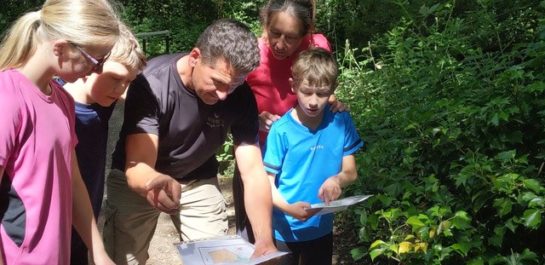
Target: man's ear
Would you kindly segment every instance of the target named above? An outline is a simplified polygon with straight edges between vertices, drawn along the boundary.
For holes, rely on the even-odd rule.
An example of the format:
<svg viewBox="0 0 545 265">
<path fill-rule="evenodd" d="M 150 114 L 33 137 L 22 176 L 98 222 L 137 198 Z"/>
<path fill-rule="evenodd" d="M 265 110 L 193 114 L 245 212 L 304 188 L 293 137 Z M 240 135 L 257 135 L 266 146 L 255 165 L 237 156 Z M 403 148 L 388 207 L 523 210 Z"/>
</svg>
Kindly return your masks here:
<svg viewBox="0 0 545 265">
<path fill-rule="evenodd" d="M 199 59 L 201 58 L 201 52 L 199 48 L 194 48 L 190 51 L 189 55 L 189 59 L 188 62 L 191 67 L 194 67 Z"/>
</svg>

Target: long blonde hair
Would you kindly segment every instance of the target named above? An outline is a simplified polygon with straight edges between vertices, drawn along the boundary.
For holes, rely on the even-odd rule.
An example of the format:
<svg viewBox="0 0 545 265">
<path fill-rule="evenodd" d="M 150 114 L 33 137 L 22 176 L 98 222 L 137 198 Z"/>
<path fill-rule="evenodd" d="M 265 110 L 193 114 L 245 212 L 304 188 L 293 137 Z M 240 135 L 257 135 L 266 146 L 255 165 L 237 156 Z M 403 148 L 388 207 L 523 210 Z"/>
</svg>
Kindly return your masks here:
<svg viewBox="0 0 545 265">
<path fill-rule="evenodd" d="M 34 53 L 38 44 L 42 41 L 60 39 L 65 39 L 80 46 L 95 45 L 105 45 L 113 46 L 117 40 L 119 33 L 119 21 L 115 11 L 107 0 L 46 0 L 41 9 L 37 11 L 27 13 L 18 19 L 6 33 L 0 45 L 0 70 L 8 68 L 16 68 L 25 64 Z"/>
</svg>

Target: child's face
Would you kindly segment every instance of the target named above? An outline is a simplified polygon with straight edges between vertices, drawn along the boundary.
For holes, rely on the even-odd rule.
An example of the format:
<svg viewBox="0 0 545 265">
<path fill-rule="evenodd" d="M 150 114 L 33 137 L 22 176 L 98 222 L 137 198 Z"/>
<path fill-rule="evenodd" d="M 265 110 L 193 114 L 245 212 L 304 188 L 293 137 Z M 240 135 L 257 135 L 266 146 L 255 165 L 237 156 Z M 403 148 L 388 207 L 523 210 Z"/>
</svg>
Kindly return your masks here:
<svg viewBox="0 0 545 265">
<path fill-rule="evenodd" d="M 130 70 L 124 65 L 114 61 L 109 60 L 104 63 L 103 69 L 101 74 L 92 74 L 86 82 L 91 82 L 91 88 L 89 92 L 89 96 L 93 102 L 105 107 L 109 106 L 112 104 L 124 94 L 130 82 L 136 78 L 138 71 L 134 70 Z"/>
<path fill-rule="evenodd" d="M 332 90 L 330 86 L 325 86 L 319 87 L 307 84 L 307 81 L 303 81 L 300 85 L 296 86 L 294 83 L 293 91 L 296 95 L 298 100 L 298 105 L 305 115 L 312 118 L 315 117 L 319 117 L 328 103 L 328 99 L 332 93 Z"/>
<path fill-rule="evenodd" d="M 59 48 L 62 47 L 62 51 L 59 56 L 59 61 L 62 61 L 60 68 L 55 73 L 68 82 L 74 82 L 78 79 L 100 71 L 98 64 L 102 65 L 102 61 L 109 53 L 112 47 L 110 46 L 81 47 L 66 41 L 62 42 L 62 46 L 60 44 L 56 44 Z"/>
</svg>

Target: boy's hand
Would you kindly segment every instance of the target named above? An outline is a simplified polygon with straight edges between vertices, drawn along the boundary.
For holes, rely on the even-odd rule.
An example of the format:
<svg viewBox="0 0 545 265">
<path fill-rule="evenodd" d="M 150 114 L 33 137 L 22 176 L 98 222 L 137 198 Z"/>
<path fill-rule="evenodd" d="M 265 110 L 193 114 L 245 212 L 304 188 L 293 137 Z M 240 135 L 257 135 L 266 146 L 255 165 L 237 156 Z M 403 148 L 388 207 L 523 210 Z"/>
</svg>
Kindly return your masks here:
<svg viewBox="0 0 545 265">
<path fill-rule="evenodd" d="M 146 184 L 146 191 L 147 189 L 146 198 L 151 205 L 159 210 L 168 214 L 175 214 L 178 212 L 180 203 L 179 201 L 181 196 L 181 187 L 180 183 L 171 177 L 163 174 L 159 174 L 154 178 Z"/>
<path fill-rule="evenodd" d="M 331 176 L 333 177 L 330 177 L 324 182 L 320 188 L 318 193 L 318 197 L 327 204 L 332 201 L 338 199 L 341 194 L 342 189 L 341 188 L 339 181 L 336 176 Z"/>
<path fill-rule="evenodd" d="M 310 204 L 306 202 L 295 202 L 297 203 L 290 204 L 286 212 L 287 213 L 297 219 L 301 221 L 304 221 L 311 217 L 315 212 L 306 210 L 310 208 Z"/>
<path fill-rule="evenodd" d="M 280 118 L 280 116 L 278 115 L 272 114 L 268 112 L 264 111 L 259 114 L 259 130 L 261 131 L 268 132 L 270 129 L 273 123 L 274 122 Z"/>
</svg>

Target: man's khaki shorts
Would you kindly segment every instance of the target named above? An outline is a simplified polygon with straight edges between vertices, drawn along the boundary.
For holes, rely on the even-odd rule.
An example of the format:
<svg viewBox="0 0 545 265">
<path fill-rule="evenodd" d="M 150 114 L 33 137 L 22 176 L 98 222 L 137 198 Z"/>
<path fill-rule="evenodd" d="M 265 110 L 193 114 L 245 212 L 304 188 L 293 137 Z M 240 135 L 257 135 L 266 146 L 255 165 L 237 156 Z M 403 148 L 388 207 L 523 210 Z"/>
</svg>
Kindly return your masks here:
<svg viewBox="0 0 545 265">
<path fill-rule="evenodd" d="M 134 192 L 128 187 L 124 173 L 118 170 L 111 170 L 107 180 L 107 199 L 104 206 L 104 215 L 105 221 L 103 234 L 106 250 L 116 264 L 144 264 L 149 257 L 148 252 L 149 245 L 155 230 L 160 211 L 150 205 L 145 198 Z M 182 195 L 180 201 L 180 215 L 170 215 L 183 241 L 224 235 L 227 233 L 228 226 L 225 200 L 220 192 L 217 178 L 211 178 L 184 184 L 180 184 L 182 188 Z"/>
</svg>

